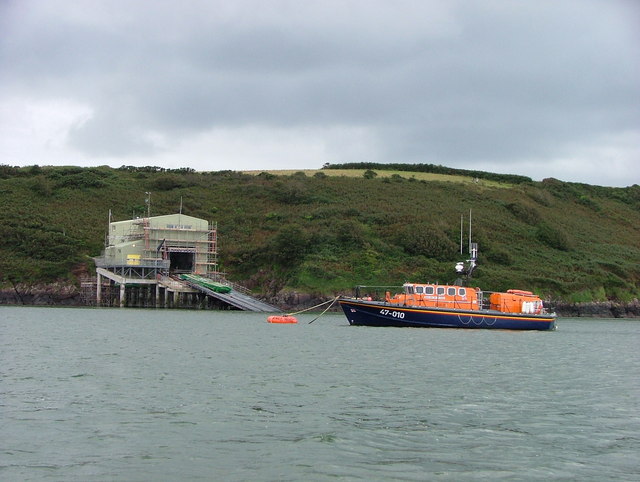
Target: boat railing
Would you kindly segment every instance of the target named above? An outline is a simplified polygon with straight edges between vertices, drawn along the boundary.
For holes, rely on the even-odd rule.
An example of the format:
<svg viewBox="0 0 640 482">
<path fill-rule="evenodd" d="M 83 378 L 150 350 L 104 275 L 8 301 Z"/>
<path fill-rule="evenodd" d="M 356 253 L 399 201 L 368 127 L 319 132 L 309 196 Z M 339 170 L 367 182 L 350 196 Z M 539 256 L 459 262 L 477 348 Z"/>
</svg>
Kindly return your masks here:
<svg viewBox="0 0 640 482">
<path fill-rule="evenodd" d="M 441 308 L 448 308 L 468 310 L 476 310 L 481 308 L 482 304 L 480 299 L 470 299 L 456 295 L 436 295 L 436 297 L 429 299 L 424 302 L 425 305 Z"/>
<path fill-rule="evenodd" d="M 486 310 L 490 309 L 491 305 L 490 304 L 490 295 L 494 292 L 490 291 L 479 291 L 478 294 L 478 302 L 480 309 L 485 310 Z"/>
<path fill-rule="evenodd" d="M 403 286 L 393 285 L 381 285 L 377 286 L 367 285 L 357 285 L 354 290 L 354 298 L 372 301 L 377 301 L 386 302 L 387 292 L 394 293 L 402 290 Z"/>
</svg>

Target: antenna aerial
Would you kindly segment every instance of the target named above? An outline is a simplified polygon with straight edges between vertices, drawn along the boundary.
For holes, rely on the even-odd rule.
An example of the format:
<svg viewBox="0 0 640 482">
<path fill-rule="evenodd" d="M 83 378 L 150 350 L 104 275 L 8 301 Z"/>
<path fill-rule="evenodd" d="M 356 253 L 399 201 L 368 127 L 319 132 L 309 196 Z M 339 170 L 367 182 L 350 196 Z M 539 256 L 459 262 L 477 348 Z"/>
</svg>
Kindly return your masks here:
<svg viewBox="0 0 640 482">
<path fill-rule="evenodd" d="M 463 252 L 463 216 L 461 213 L 460 228 L 460 253 L 462 256 Z"/>
<path fill-rule="evenodd" d="M 472 242 L 471 225 L 471 218 L 472 212 L 470 208 L 469 213 L 469 259 L 466 260 L 466 265 L 463 261 L 456 263 L 455 269 L 458 274 L 464 275 L 466 279 L 469 279 L 477 265 L 478 247 L 478 243 Z M 463 233 L 463 217 L 461 214 L 460 250 L 462 255 Z"/>
<path fill-rule="evenodd" d="M 472 215 L 472 211 L 470 208 L 469 213 L 469 251 L 471 255 L 471 249 L 472 249 L 471 245 L 472 235 L 471 223 Z"/>
</svg>

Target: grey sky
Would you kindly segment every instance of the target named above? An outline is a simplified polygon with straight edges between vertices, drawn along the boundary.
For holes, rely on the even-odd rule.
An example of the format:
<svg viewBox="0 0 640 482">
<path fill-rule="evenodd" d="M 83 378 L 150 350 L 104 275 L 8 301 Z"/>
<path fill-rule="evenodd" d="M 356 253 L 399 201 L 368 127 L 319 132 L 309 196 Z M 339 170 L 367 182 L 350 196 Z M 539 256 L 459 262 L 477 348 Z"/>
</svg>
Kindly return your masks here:
<svg viewBox="0 0 640 482">
<path fill-rule="evenodd" d="M 317 168 L 326 162 L 417 162 L 526 175 L 538 180 L 548 177 L 593 184 L 623 186 L 640 183 L 640 3 L 633 0 L 323 1 L 119 1 L 5 0 L 0 3 L 0 163 L 15 165 L 156 165 L 200 170 Z"/>
</svg>

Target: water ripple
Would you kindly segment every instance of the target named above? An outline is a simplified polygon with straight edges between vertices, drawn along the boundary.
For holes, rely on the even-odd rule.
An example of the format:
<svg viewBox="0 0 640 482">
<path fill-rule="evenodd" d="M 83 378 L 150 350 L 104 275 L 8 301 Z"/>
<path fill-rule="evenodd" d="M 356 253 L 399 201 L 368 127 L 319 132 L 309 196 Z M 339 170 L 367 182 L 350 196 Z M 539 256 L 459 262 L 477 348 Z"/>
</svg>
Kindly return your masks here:
<svg viewBox="0 0 640 482">
<path fill-rule="evenodd" d="M 640 356 L 640 323 L 629 320 L 561 320 L 561 329 L 554 333 L 526 333 L 452 330 L 351 328 L 341 316 L 327 315 L 312 325 L 272 326 L 255 314 L 138 310 L 49 309 L 2 307 L 0 367 L 0 396 L 4 434 L 0 441 L 0 479 L 5 480 L 255 480 L 473 480 L 496 479 L 521 480 L 635 480 L 640 472 Z"/>
</svg>

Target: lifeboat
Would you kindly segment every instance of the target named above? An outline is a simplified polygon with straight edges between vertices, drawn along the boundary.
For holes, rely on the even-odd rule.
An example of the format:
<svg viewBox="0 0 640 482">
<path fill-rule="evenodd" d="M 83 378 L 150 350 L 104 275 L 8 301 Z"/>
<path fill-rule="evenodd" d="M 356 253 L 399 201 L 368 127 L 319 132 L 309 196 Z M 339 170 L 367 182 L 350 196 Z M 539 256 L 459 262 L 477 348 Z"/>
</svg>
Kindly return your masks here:
<svg viewBox="0 0 640 482">
<path fill-rule="evenodd" d="M 294 324 L 298 322 L 297 318 L 293 316 L 287 315 L 272 315 L 267 318 L 267 322 L 271 323 L 286 324 Z"/>
</svg>

